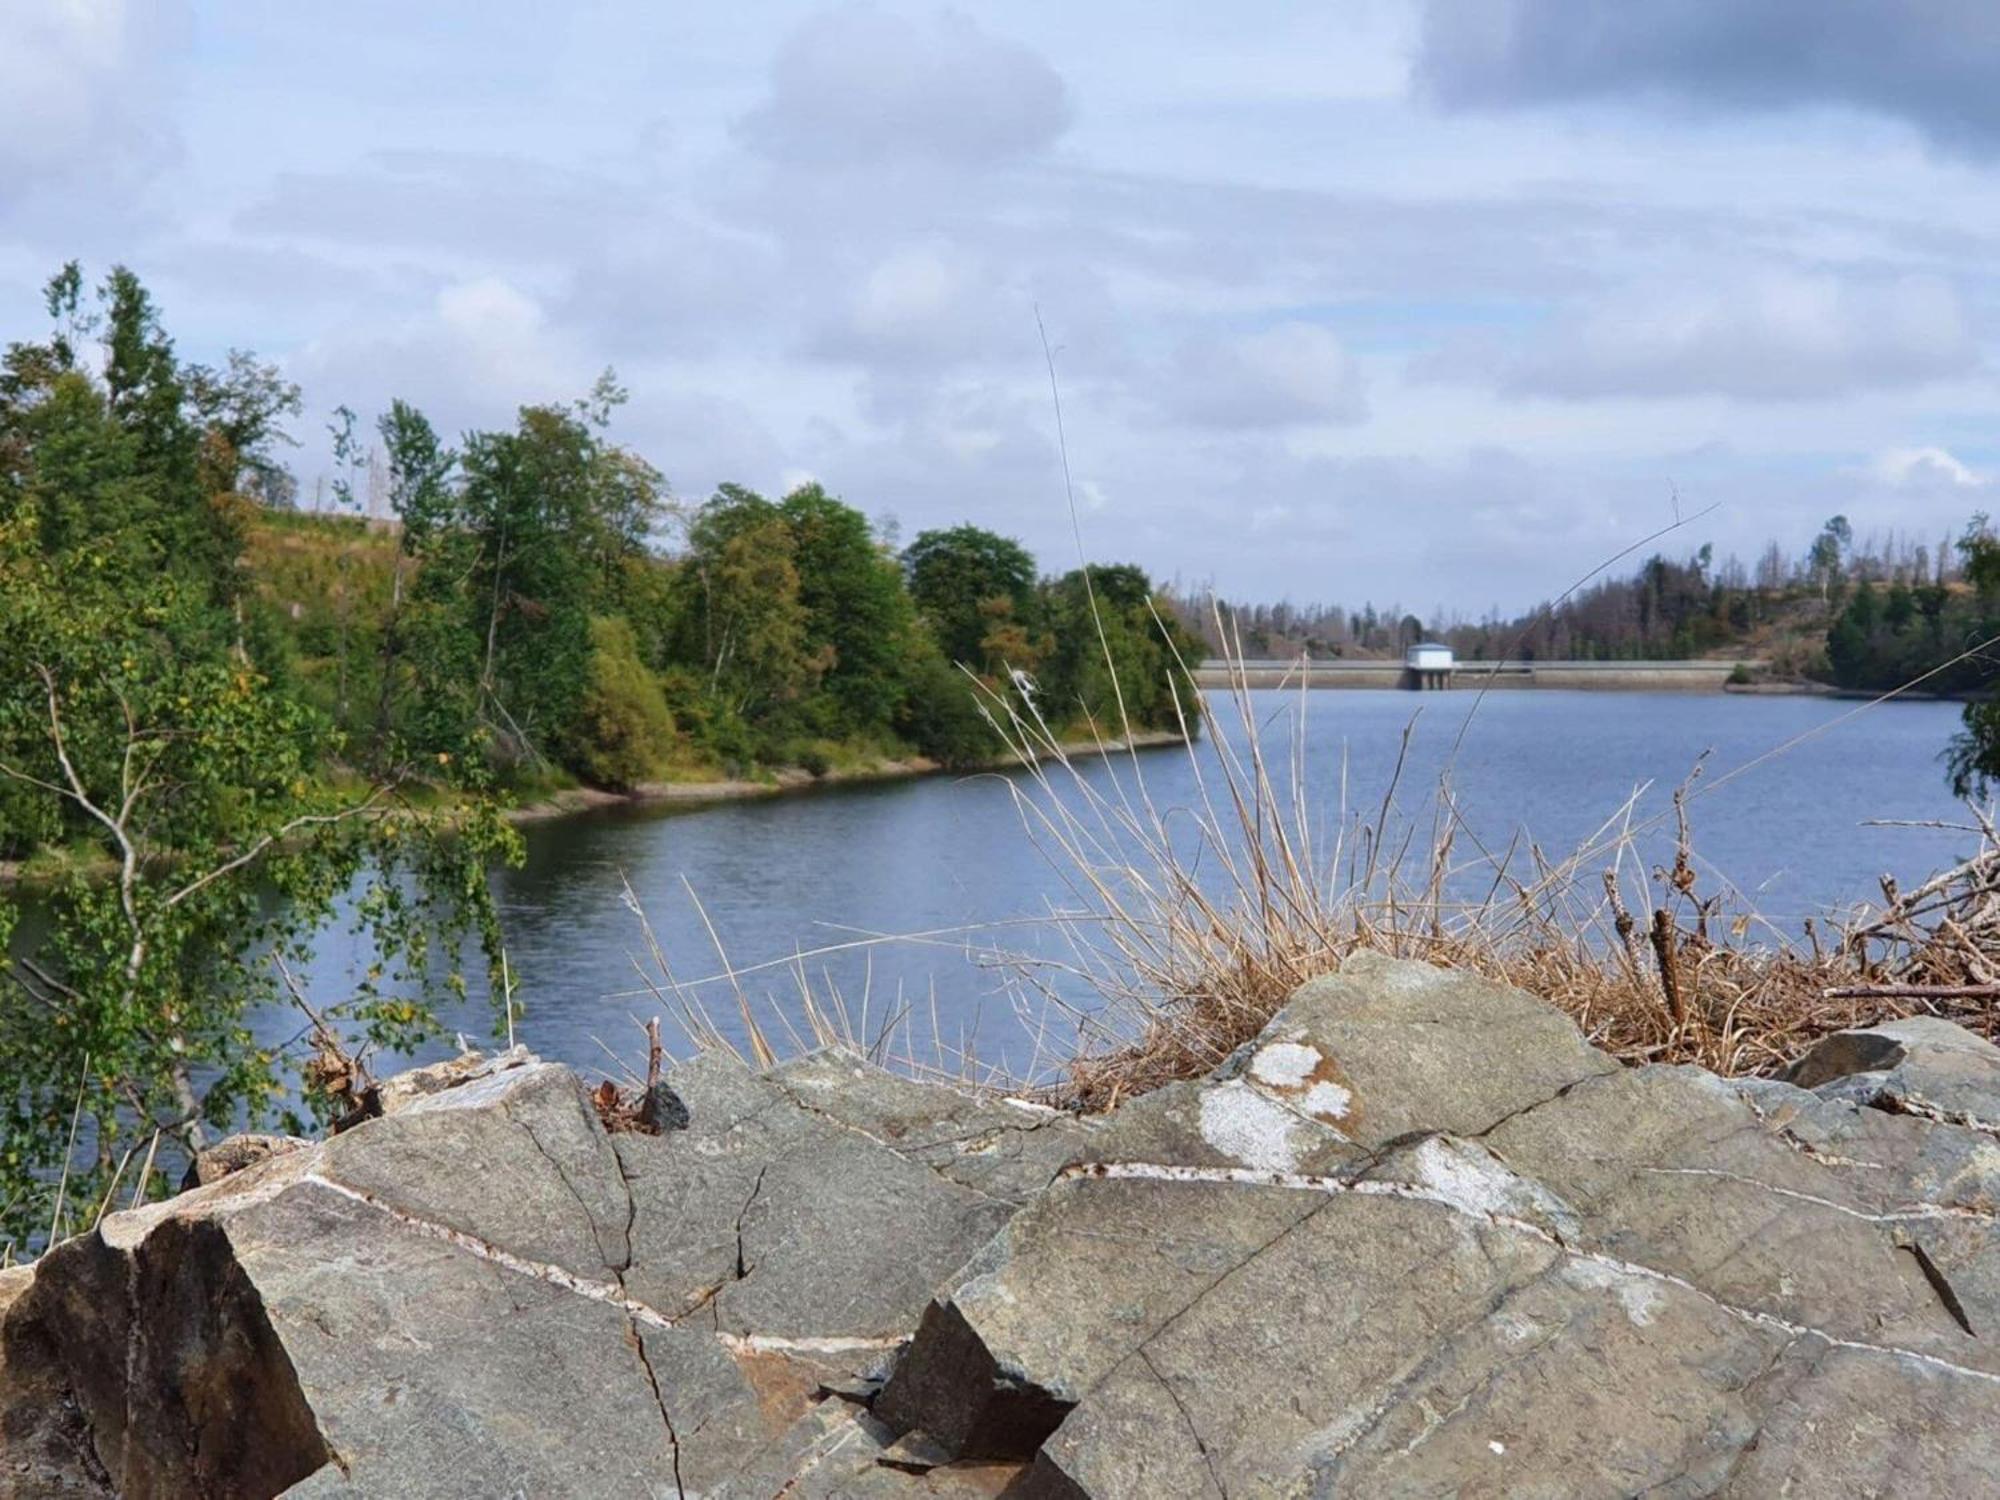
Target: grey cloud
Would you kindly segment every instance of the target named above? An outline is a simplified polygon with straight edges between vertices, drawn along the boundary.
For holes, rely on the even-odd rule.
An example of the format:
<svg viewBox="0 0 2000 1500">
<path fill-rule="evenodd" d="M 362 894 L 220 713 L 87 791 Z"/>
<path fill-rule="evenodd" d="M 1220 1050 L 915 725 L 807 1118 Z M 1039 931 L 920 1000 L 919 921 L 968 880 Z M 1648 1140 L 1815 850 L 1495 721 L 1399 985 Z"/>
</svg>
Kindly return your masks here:
<svg viewBox="0 0 2000 1500">
<path fill-rule="evenodd" d="M 635 230 L 646 217 L 632 183 L 606 173 L 553 165 L 514 155 L 455 152 L 411 151 L 374 154 L 353 170 L 279 173 L 266 193 L 238 215 L 237 228 L 256 234 L 298 236 L 336 243 L 459 252 L 491 260 L 515 261 L 572 254 Z"/>
<path fill-rule="evenodd" d="M 1169 417 L 1224 428 L 1249 428 L 1360 421 L 1367 413 L 1361 376 L 1355 362 L 1332 332 L 1312 322 L 1287 322 L 1227 338 L 1205 334 L 1181 345 L 1160 393 L 1161 405 Z"/>
<path fill-rule="evenodd" d="M 866 4 L 851 4 L 813 16 L 786 41 L 773 63 L 769 98 L 739 123 L 740 137 L 755 150 L 779 162 L 810 166 L 860 165 L 914 159 L 978 165 L 1031 154 L 1051 146 L 1070 123 L 1071 105 L 1062 77 L 1032 49 L 985 32 L 970 18 L 951 11 L 913 19 Z"/>
<path fill-rule="evenodd" d="M 1762 109 L 1817 105 L 1847 106 L 1906 119 L 1938 141 L 1985 150 L 2000 144 L 2000 14 L 1988 0 L 1653 0 L 1580 5 L 1571 0 L 1430 0 L 1416 63 L 1416 80 L 1434 97 L 1452 106 L 1506 106 L 1649 92 L 1724 107 Z"/>
<path fill-rule="evenodd" d="M 190 27 L 184 0 L 85 0 L 57 5 L 35 0 L 0 0 L 0 214 L 10 213 L 32 199 L 53 204 L 58 217 L 75 219 L 76 200 L 127 197 L 180 152 L 180 140 L 165 107 L 174 74 L 172 64 L 184 48 Z"/>
<path fill-rule="evenodd" d="M 1479 378 L 1512 393 L 1573 399 L 1726 396 L 1750 400 L 1805 400 L 1917 385 L 1976 373 L 1983 361 L 1962 301 L 1949 282 L 1923 275 L 1870 281 L 1826 273 L 1776 272 L 1679 287 L 1644 286 L 1588 302 L 1524 352 L 1460 350 L 1420 363 L 1418 373 Z"/>
</svg>

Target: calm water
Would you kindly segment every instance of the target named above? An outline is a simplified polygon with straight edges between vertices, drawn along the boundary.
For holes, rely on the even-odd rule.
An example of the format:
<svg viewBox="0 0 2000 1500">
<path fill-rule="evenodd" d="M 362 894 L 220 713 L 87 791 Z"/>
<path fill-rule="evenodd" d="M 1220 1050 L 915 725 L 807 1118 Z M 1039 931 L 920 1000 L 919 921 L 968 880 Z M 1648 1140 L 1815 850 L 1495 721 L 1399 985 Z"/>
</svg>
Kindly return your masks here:
<svg viewBox="0 0 2000 1500">
<path fill-rule="evenodd" d="M 520 1032 L 537 1050 L 595 1073 L 608 1067 L 607 1047 L 629 1060 L 642 1054 L 634 1019 L 660 1011 L 639 977 L 653 966 L 622 888 L 628 880 L 681 980 L 708 979 L 723 967 L 688 891 L 697 894 L 732 965 L 763 967 L 742 981 L 765 1026 L 782 1034 L 770 997 L 796 996 L 798 982 L 782 961 L 874 934 L 937 934 L 924 941 L 853 948 L 804 960 L 816 986 L 840 990 L 857 1022 L 865 996 L 871 1030 L 896 1013 L 921 1039 L 935 1022 L 947 1041 L 1018 1067 L 1031 1055 L 992 949 L 1053 949 L 1047 925 L 1021 921 L 1077 903 L 1024 830 L 1014 793 L 1027 779 L 990 776 L 880 784 L 691 810 L 608 811 L 529 827 L 527 864 L 498 880 L 509 953 L 527 1013 Z M 1498 851 L 1519 829 L 1553 854 L 1575 849 L 1642 783 L 1652 782 L 1641 816 L 1667 813 L 1670 790 L 1709 752 L 1691 812 L 1706 888 L 1733 882 L 1764 915 L 1795 929 L 1801 916 L 1873 896 L 1884 870 L 1907 881 L 1947 862 L 1968 840 L 1946 831 L 1865 827 L 1866 819 L 1949 819 L 1961 813 L 1945 790 L 1938 755 L 1958 721 L 1954 704 L 1887 704 L 1838 723 L 1859 705 L 1813 698 L 1532 691 L 1490 694 L 1480 705 L 1452 769 L 1459 807 L 1483 844 Z M 1344 805 L 1373 819 L 1406 727 L 1416 718 L 1398 800 L 1407 821 L 1429 828 L 1431 796 L 1474 695 L 1315 691 L 1303 699 L 1307 794 L 1314 815 L 1331 829 Z M 1138 758 L 1148 794 L 1159 808 L 1192 806 L 1197 790 L 1185 752 L 1161 749 Z M 1267 752 L 1291 745 L 1302 703 L 1297 693 L 1255 695 Z M 312 977 L 321 999 L 334 999 L 364 958 L 329 933 Z M 1131 760 L 1079 767 L 1090 783 L 1108 791 L 1133 779 Z M 1824 731 L 1722 786 L 1724 774 L 1812 731 Z M 483 1001 L 451 1018 L 475 1036 L 488 1024 Z M 725 1022 L 737 1003 L 724 985 L 708 991 Z M 1240 733 L 1226 704 L 1216 731 Z"/>
</svg>

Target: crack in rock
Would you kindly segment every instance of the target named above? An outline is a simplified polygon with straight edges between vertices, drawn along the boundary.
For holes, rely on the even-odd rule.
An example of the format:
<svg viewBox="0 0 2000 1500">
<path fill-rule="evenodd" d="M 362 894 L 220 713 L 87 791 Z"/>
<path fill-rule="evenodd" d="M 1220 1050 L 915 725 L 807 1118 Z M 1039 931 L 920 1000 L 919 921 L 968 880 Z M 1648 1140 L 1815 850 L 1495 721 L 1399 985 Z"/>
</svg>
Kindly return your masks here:
<svg viewBox="0 0 2000 1500">
<path fill-rule="evenodd" d="M 637 1319 L 633 1317 L 628 1326 L 628 1335 L 633 1346 L 664 1424 L 671 1450 L 676 1494 L 686 1500 L 686 1494 L 680 1467 L 680 1444 L 658 1380 L 645 1345 L 644 1333 L 639 1327 Z"/>
<path fill-rule="evenodd" d="M 468 1232 L 416 1216 L 366 1192 L 313 1172 L 298 1177 L 297 1184 L 316 1186 L 376 1211 L 416 1234 L 452 1245 L 479 1259 L 578 1296 L 618 1308 L 634 1320 L 662 1330 L 678 1326 L 678 1320 L 625 1295 L 622 1280 L 614 1284 L 581 1277 L 563 1267 L 523 1257 Z"/>
<path fill-rule="evenodd" d="M 1189 1410 L 1177 1392 L 1155 1364 L 1145 1346 L 1141 1344 L 1135 1352 L 1155 1381 L 1171 1400 L 1203 1461 L 1209 1480 L 1222 1500 L 1228 1500 L 1228 1493 L 1220 1475 L 1215 1458 L 1198 1429 Z"/>
<path fill-rule="evenodd" d="M 761 1192 L 769 1167 L 767 1163 L 759 1168 L 750 1193 L 735 1219 L 735 1241 L 736 1245 L 735 1278 L 739 1282 L 745 1279 L 754 1266 L 747 1263 L 744 1241 L 744 1223 Z"/>
<path fill-rule="evenodd" d="M 1634 1171 L 1650 1175 L 1702 1177 L 1739 1183 L 1773 1195 L 1819 1207 L 1866 1222 L 1882 1225 L 1949 1219 L 1968 1219 L 1989 1223 L 1995 1216 L 1989 1212 L 1956 1206 L 1921 1203 L 1902 1205 L 1880 1213 L 1869 1212 L 1817 1195 L 1764 1182 L 1751 1176 L 1717 1168 L 1638 1166 Z"/>
<path fill-rule="evenodd" d="M 1907 1362 L 1920 1367 L 2000 1386 L 2000 1375 L 1902 1346 L 1851 1339 L 1773 1314 L 1725 1302 L 1689 1280 L 1654 1267 L 1571 1246 L 1554 1233 L 1532 1222 L 1462 1203 L 1449 1194 L 1422 1185 L 1352 1180 L 1307 1174 L 1262 1172 L 1250 1169 L 1192 1167 L 1150 1163 L 1096 1163 L 1070 1169 L 1061 1175 L 1187 1183 L 1225 1183 L 1283 1188 L 1326 1195 L 1381 1196 L 1433 1205 L 1475 1220 L 1509 1229 L 1547 1243 L 1571 1259 L 1599 1267 L 1612 1275 L 1641 1279 L 1682 1289 L 1742 1322 L 1788 1334 L 1816 1338 L 1835 1348 Z"/>
</svg>

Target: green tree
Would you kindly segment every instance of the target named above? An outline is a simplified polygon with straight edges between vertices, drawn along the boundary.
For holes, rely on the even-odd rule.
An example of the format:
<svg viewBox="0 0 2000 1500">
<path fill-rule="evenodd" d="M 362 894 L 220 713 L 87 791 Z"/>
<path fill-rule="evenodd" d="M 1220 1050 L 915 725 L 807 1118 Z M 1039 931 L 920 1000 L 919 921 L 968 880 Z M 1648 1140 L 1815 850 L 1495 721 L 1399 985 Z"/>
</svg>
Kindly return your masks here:
<svg viewBox="0 0 2000 1500">
<path fill-rule="evenodd" d="M 1033 557 L 1017 541 L 969 524 L 921 532 L 902 554 L 910 593 L 918 610 L 925 616 L 947 658 L 980 671 L 990 671 L 985 646 L 995 612 L 988 608 L 995 600 L 1005 600 L 1012 620 L 1025 628 L 1033 605 L 1036 573 Z"/>
<path fill-rule="evenodd" d="M 454 838 L 433 838 L 426 818 L 398 803 L 395 781 L 341 793 L 320 775 L 340 743 L 326 719 L 280 693 L 235 654 L 189 646 L 208 634 L 187 619 L 214 607 L 181 581 L 108 588 L 40 556 L 19 524 L 0 533 L 0 777 L 27 800 L 35 830 L 59 830 L 72 855 L 41 899 L 33 931 L 21 928 L 18 900 L 0 896 L 0 1074 L 11 1081 L 0 1111 L 0 1238 L 48 1228 L 48 1181 L 66 1149 L 66 1130 L 79 1090 L 91 1124 L 89 1160 L 72 1164 L 71 1204 L 92 1204 L 157 1132 L 171 1156 L 200 1145 L 205 1131 L 268 1115 L 282 1089 L 275 1053 L 255 1042 L 245 1018 L 283 993 L 264 953 L 299 956 L 357 879 L 371 886 L 353 920 L 371 933 L 388 969 L 364 984 L 348 1014 L 377 1041 L 406 1047 L 427 1033 L 432 932 L 462 933 L 469 924 L 495 940 L 480 862 L 508 847 L 510 836 L 476 807 Z"/>
<path fill-rule="evenodd" d="M 889 729 L 908 690 L 904 672 L 915 617 L 900 569 L 887 548 L 879 544 L 865 515 L 810 483 L 787 494 L 776 509 L 792 535 L 809 651 L 825 656 L 826 669 L 819 685 L 834 709 L 820 730 L 837 734 L 880 732 Z"/>
<path fill-rule="evenodd" d="M 779 720 L 817 687 L 829 664 L 825 650 L 815 650 L 808 635 L 809 618 L 801 596 L 795 535 L 776 506 L 755 492 L 725 484 L 696 514 L 690 524 L 688 557 L 678 579 L 682 600 L 676 655 L 699 666 L 704 687 L 728 719 Z"/>
<path fill-rule="evenodd" d="M 47 1231 L 52 1177 L 67 1152 L 72 1109 L 82 1108 L 87 1160 L 72 1163 L 69 1204 L 94 1206 L 141 1149 L 192 1150 L 209 1130 L 269 1114 L 282 1090 L 277 1057 L 255 1041 L 246 1018 L 282 992 L 266 955 L 302 955 L 315 932 L 358 885 L 365 888 L 349 919 L 373 935 L 383 962 L 343 1011 L 379 1043 L 409 1045 L 431 1026 L 427 997 L 435 983 L 457 984 L 457 944 L 474 930 L 497 952 L 482 862 L 515 846 L 482 799 L 458 810 L 450 839 L 400 799 L 407 769 L 357 787 L 329 775 L 345 748 L 337 726 L 275 683 L 246 648 L 240 558 L 248 502 L 215 486 L 242 483 L 286 405 L 280 391 L 260 421 L 179 364 L 142 285 L 121 269 L 105 282 L 98 313 L 84 310 L 81 271 L 68 266 L 50 284 L 51 337 L 10 347 L 0 367 L 0 854 L 20 857 L 63 851 L 30 924 L 15 891 L 0 897 L 0 1238 Z"/>
<path fill-rule="evenodd" d="M 131 271 L 115 267 L 99 291 L 97 313 L 82 308 L 82 273 L 73 262 L 49 282 L 45 301 L 55 327 L 46 341 L 11 344 L 0 364 L 0 521 L 32 509 L 42 549 L 140 585 L 167 574 L 199 587 L 217 604 L 233 604 L 240 591 L 245 509 L 239 500 L 204 488 L 201 415 L 149 295 Z M 94 360 L 81 343 L 98 337 Z"/>
<path fill-rule="evenodd" d="M 1830 600 L 1834 585 L 1843 579 L 1846 550 L 1852 543 L 1852 528 L 1846 517 L 1838 514 L 1828 520 L 1810 548 L 1808 559 L 1811 571 L 1819 580 L 1822 601 Z"/>
<path fill-rule="evenodd" d="M 1154 595 L 1147 573 L 1133 565 L 1090 565 L 1044 585 L 1040 607 L 1054 642 L 1037 680 L 1036 697 L 1039 711 L 1057 730 L 1085 719 L 1107 732 L 1121 732 L 1124 727 L 1178 729 L 1183 714 L 1191 726 L 1198 722 L 1199 704 L 1188 670 L 1201 656 L 1200 645 Z"/>
</svg>

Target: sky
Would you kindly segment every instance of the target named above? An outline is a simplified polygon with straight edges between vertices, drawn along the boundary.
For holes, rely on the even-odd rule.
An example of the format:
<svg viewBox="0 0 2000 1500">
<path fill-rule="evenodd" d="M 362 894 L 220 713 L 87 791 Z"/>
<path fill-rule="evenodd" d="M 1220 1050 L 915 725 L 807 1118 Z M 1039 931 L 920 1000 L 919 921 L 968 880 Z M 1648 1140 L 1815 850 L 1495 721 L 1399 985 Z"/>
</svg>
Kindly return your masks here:
<svg viewBox="0 0 2000 1500">
<path fill-rule="evenodd" d="M 1994 356 L 2000 317 L 2000 10 L 1981 0 L 1669 0 L 1587 7 L 1560 0 L 1345 0 L 1335 5 L 1049 0 L 964 5 L 351 0 L 313 8 L 251 0 L 0 0 L 0 338 L 40 336 L 42 282 L 66 259 L 139 271 L 187 358 L 251 347 L 305 388 L 294 463 L 308 500 L 327 467 L 327 413 L 413 400 L 447 431 L 507 423 L 519 404 L 576 398 L 610 365 L 632 394 L 616 428 L 693 504 L 727 479 L 775 493 L 811 478 L 908 536 L 967 520 L 1022 538 L 1053 571 L 1085 553 L 1237 597 L 1513 611 L 1549 595 L 1649 532 L 1715 506 L 1660 545 L 1755 555 L 1771 537 L 1800 552 L 1828 515 L 1933 541 L 2000 499 Z M 1068 504 L 1043 332 L 1056 368 L 1075 510 Z"/>
</svg>

